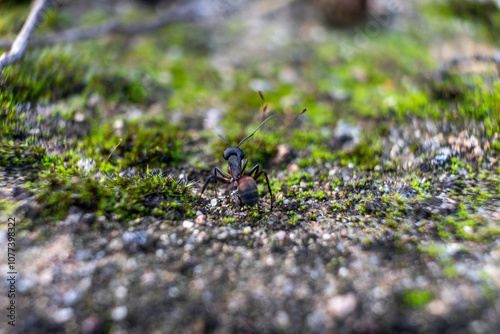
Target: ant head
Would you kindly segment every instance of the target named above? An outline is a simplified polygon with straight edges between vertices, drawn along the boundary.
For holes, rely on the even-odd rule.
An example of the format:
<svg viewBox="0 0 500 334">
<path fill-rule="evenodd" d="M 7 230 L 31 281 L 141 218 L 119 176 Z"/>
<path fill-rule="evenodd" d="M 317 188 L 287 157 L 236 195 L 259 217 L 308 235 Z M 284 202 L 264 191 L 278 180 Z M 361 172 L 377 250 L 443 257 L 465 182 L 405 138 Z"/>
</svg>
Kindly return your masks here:
<svg viewBox="0 0 500 334">
<path fill-rule="evenodd" d="M 225 160 L 228 160 L 230 156 L 235 155 L 242 159 L 244 158 L 244 154 L 242 150 L 238 147 L 231 146 L 224 151 L 223 156 Z"/>
</svg>

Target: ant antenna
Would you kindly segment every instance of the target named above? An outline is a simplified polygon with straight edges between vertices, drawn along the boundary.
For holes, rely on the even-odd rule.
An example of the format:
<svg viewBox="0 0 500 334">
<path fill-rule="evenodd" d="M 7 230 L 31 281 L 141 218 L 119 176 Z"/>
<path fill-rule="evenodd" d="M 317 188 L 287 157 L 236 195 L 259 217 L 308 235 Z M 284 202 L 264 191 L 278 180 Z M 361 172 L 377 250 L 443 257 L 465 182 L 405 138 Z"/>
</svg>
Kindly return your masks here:
<svg viewBox="0 0 500 334">
<path fill-rule="evenodd" d="M 237 147 L 238 147 L 246 140 L 255 134 L 256 131 L 270 119 L 276 116 L 277 115 L 273 115 L 271 116 L 266 119 L 258 126 L 256 130 L 245 138 L 239 143 Z"/>
<path fill-rule="evenodd" d="M 232 146 L 226 138 L 225 138 L 220 134 L 218 134 L 218 136 L 228 143 L 229 146 L 231 147 Z"/>
</svg>

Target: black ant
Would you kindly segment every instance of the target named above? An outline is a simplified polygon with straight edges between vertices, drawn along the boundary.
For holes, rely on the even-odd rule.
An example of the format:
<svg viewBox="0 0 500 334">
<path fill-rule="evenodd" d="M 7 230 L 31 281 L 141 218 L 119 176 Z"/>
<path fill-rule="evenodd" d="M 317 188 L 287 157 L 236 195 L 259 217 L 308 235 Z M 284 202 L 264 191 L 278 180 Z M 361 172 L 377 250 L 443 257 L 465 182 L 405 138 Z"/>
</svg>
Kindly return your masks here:
<svg viewBox="0 0 500 334">
<path fill-rule="evenodd" d="M 202 189 L 200 196 L 203 194 L 210 181 L 215 180 L 216 184 L 219 182 L 226 184 L 233 184 L 238 191 L 238 194 L 243 203 L 248 205 L 253 206 L 258 202 L 259 196 L 256 181 L 262 174 L 265 176 L 271 199 L 271 212 L 273 205 L 273 196 L 268 177 L 267 172 L 263 170 L 259 172 L 260 167 L 258 164 L 249 171 L 246 176 L 242 176 L 245 170 L 249 159 L 244 160 L 242 167 L 242 162 L 244 155 L 243 151 L 239 148 L 242 143 L 249 138 L 254 135 L 256 131 L 270 119 L 276 116 L 274 115 L 264 120 L 257 128 L 257 129 L 241 141 L 236 147 L 231 145 L 227 139 L 220 134 L 218 134 L 230 147 L 224 151 L 223 156 L 228 162 L 228 169 L 229 175 L 223 172 L 220 168 L 216 167 L 214 169 L 214 174 L 209 177 Z"/>
</svg>

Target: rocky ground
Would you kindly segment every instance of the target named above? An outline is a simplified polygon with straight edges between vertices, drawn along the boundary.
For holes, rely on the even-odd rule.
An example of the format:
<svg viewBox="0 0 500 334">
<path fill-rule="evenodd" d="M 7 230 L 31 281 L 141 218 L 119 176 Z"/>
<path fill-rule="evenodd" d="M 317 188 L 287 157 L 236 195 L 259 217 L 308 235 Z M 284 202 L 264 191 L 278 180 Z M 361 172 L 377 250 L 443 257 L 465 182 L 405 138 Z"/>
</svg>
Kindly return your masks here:
<svg viewBox="0 0 500 334">
<path fill-rule="evenodd" d="M 259 1 L 249 4 L 244 15 L 232 17 L 239 7 L 231 7 L 217 23 L 198 23 L 198 28 L 173 28 L 152 37 L 115 41 L 102 57 L 109 70 L 102 73 L 92 67 L 71 62 L 72 49 L 61 58 L 47 51 L 2 77 L 2 88 L 13 95 L 3 99 L 0 186 L 0 228 L 7 233 L 7 218 L 16 217 L 17 317 L 15 331 L 2 319 L 1 333 L 212 333 L 496 333 L 500 331 L 500 269 L 499 80 L 493 64 L 475 59 L 447 66 L 447 59 L 482 52 L 489 54 L 498 47 L 488 34 L 499 16 L 464 18 L 462 7 L 441 3 L 454 17 L 436 15 L 424 1 L 398 8 L 389 28 L 363 47 L 352 42 L 373 18 L 365 18 L 355 31 L 321 21 L 314 9 L 299 2 L 271 6 Z M 256 207 L 241 206 L 234 191 L 218 185 L 218 197 L 212 186 L 200 197 L 200 189 L 216 165 L 226 171 L 222 153 L 227 144 L 213 133 L 221 130 L 231 142 L 238 142 L 254 129 L 265 115 L 259 109 L 258 89 L 263 90 L 269 112 L 280 115 L 242 145 L 252 167 L 258 162 L 269 172 L 274 204 L 262 177 L 258 183 L 261 197 Z M 59 9 L 42 29 L 64 26 L 76 9 L 70 5 Z M 65 74 L 63 88 L 41 69 L 55 62 Z M 392 3 L 372 0 L 369 14 L 383 13 Z M 52 88 L 49 95 L 29 86 L 39 82 Z M 8 234 L 0 233 L 0 248 L 7 250 Z M 343 47 L 355 45 L 357 55 L 346 56 Z M 89 42 L 84 48 L 101 50 L 103 42 Z M 22 79 L 28 70 L 38 74 L 28 83 Z M 103 15 L 98 12 L 81 21 L 83 25 Z M 188 33 L 190 29 L 207 33 L 201 39 Z M 2 273 L 8 272 L 7 257 L 2 255 Z M 456 49 L 459 40 L 467 40 L 460 54 Z M 1 306 L 8 305 L 6 284 Z M 110 12 L 121 12 L 109 0 Z M 304 106 L 309 111 L 298 116 Z"/>
</svg>

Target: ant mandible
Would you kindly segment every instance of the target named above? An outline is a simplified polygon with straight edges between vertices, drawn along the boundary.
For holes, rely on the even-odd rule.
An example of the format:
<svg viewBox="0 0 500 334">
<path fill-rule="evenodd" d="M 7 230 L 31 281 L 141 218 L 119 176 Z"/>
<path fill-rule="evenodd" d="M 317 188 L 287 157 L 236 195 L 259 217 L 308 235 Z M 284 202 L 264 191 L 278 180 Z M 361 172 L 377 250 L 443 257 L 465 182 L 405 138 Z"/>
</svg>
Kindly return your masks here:
<svg viewBox="0 0 500 334">
<path fill-rule="evenodd" d="M 210 182 L 214 179 L 217 185 L 217 181 L 226 184 L 233 184 L 238 191 L 238 194 L 243 203 L 248 205 L 253 206 L 258 202 L 259 194 L 256 181 L 261 175 L 265 176 L 271 199 L 271 212 L 273 207 L 273 196 L 268 177 L 267 172 L 263 170 L 259 172 L 260 167 L 258 164 L 249 171 L 245 177 L 243 174 L 245 170 L 249 159 L 244 160 L 242 167 L 242 161 L 244 158 L 244 154 L 240 146 L 242 143 L 255 134 L 256 131 L 270 119 L 276 116 L 274 115 L 264 120 L 257 128 L 257 129 L 245 138 L 236 146 L 232 146 L 227 139 L 220 134 L 218 134 L 230 147 L 224 151 L 223 156 L 228 162 L 228 169 L 229 175 L 225 173 L 219 168 L 215 166 L 213 175 L 210 176 L 203 187 L 200 196 L 201 196 Z M 251 174 L 255 174 L 253 178 Z"/>
</svg>

